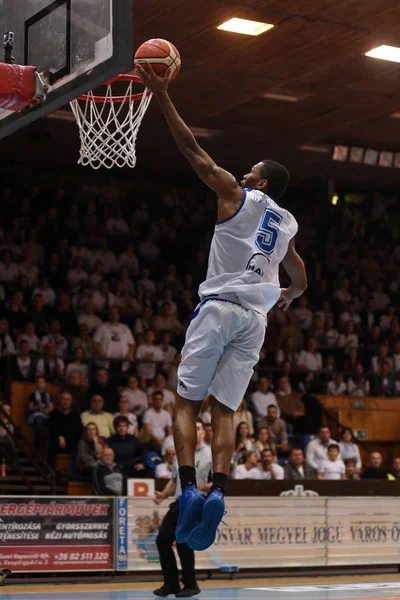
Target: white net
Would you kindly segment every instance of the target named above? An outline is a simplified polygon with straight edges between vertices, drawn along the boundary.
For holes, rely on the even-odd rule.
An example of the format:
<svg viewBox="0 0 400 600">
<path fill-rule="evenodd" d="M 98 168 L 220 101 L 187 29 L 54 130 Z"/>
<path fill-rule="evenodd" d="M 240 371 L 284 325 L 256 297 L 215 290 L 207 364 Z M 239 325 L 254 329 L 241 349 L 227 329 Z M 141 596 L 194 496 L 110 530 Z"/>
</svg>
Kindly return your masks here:
<svg viewBox="0 0 400 600">
<path fill-rule="evenodd" d="M 143 95 L 133 94 L 133 88 L 135 81 L 131 80 L 127 84 L 127 89 L 125 95 L 116 97 L 113 93 L 113 82 L 107 83 L 105 96 L 100 98 L 91 91 L 84 97 L 75 99 L 70 103 L 80 131 L 81 150 L 78 164 L 96 169 L 103 167 L 110 169 L 114 167 L 127 167 L 134 168 L 136 164 L 136 140 L 141 123 L 151 100 L 152 95 L 146 88 Z"/>
</svg>

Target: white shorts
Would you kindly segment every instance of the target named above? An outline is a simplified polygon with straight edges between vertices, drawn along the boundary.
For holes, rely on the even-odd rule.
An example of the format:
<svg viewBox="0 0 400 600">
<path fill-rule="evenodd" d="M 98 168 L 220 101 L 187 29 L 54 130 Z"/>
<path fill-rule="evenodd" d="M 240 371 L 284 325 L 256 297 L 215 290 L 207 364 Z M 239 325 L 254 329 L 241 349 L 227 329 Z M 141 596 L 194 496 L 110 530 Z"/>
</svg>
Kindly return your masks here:
<svg viewBox="0 0 400 600">
<path fill-rule="evenodd" d="M 265 318 L 257 312 L 248 310 L 237 304 L 221 300 L 205 299 L 198 307 L 194 313 L 191 323 L 186 333 L 185 345 L 182 351 L 182 360 L 178 369 L 178 394 L 184 398 L 195 401 L 202 401 L 209 392 L 221 403 L 236 412 L 247 389 L 253 373 L 253 369 L 259 360 L 259 355 L 264 341 L 265 331 Z"/>
</svg>

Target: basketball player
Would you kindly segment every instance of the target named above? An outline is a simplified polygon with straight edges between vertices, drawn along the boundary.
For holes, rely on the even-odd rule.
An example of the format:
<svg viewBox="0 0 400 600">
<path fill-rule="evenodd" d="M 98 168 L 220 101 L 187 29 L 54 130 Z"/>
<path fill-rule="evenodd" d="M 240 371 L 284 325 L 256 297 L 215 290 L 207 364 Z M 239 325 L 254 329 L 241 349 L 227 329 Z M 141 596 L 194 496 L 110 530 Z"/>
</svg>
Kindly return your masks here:
<svg viewBox="0 0 400 600">
<path fill-rule="evenodd" d="M 178 147 L 204 183 L 217 193 L 218 199 L 218 217 L 211 246 L 206 281 L 200 285 L 199 294 L 201 301 L 194 313 L 187 334 L 178 373 L 178 395 L 174 432 L 181 484 L 183 492 L 180 498 L 180 512 L 176 530 L 176 538 L 179 543 L 186 542 L 193 550 L 205 550 L 214 542 L 218 526 L 224 514 L 224 498 L 234 446 L 233 415 L 238 408 L 248 386 L 264 340 L 267 313 L 275 304 L 287 310 L 293 300 L 301 295 L 307 286 L 304 263 L 295 250 L 294 238 L 298 228 L 295 218 L 276 203 L 289 184 L 289 174 L 283 166 L 271 160 L 265 160 L 254 165 L 239 185 L 233 176 L 218 166 L 198 144 L 190 130 L 178 114 L 168 94 L 171 69 L 160 79 L 147 64 L 136 66 L 144 85 L 152 91 L 158 101 Z M 196 419 L 207 392 L 213 397 L 212 423 L 214 432 L 212 444 L 213 466 L 213 485 L 206 501 L 197 491 L 194 463 L 194 453 L 196 442 Z M 288 289 L 280 289 L 278 272 L 281 261 L 292 281 Z"/>
</svg>

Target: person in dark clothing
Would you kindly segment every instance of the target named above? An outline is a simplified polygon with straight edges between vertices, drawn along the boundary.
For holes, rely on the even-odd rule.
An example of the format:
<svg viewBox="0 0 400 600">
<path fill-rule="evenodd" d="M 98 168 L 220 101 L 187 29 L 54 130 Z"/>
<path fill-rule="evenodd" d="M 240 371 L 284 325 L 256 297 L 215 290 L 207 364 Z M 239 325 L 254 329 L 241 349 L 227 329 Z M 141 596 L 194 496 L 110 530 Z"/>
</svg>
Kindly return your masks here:
<svg viewBox="0 0 400 600">
<path fill-rule="evenodd" d="M 36 370 L 36 361 L 30 354 L 30 349 L 29 342 L 25 340 L 21 340 L 19 343 L 19 350 L 18 354 L 10 358 L 10 379 L 14 382 L 33 382 Z"/>
<path fill-rule="evenodd" d="M 120 496 L 124 494 L 125 480 L 122 467 L 114 462 L 114 451 L 110 447 L 105 447 L 103 451 L 101 459 L 97 462 L 94 468 L 93 478 L 94 492 L 97 495 L 107 495 Z"/>
<path fill-rule="evenodd" d="M 382 462 L 382 455 L 378 452 L 372 452 L 370 458 L 370 465 L 364 472 L 361 476 L 362 479 L 388 479 L 387 474 L 385 470 L 381 468 Z"/>
<path fill-rule="evenodd" d="M 117 412 L 120 398 L 120 394 L 116 385 L 109 380 L 108 372 L 104 369 L 99 369 L 96 373 L 94 381 L 88 390 L 87 395 L 88 400 L 95 395 L 101 395 L 104 399 L 104 410 L 107 412 L 113 413 Z"/>
<path fill-rule="evenodd" d="M 67 385 L 64 391 L 68 391 L 72 397 L 72 408 L 75 412 L 80 413 L 88 409 L 89 405 L 87 397 L 86 391 L 81 384 L 81 374 L 77 371 L 73 371 L 68 374 Z"/>
<path fill-rule="evenodd" d="M 35 326 L 36 333 L 39 337 L 43 336 L 46 332 L 47 322 L 47 315 L 46 311 L 44 307 L 44 302 L 43 295 L 39 293 L 36 293 L 33 299 L 33 304 L 32 309 L 27 315 L 27 322 L 33 322 Z"/>
<path fill-rule="evenodd" d="M 107 439 L 107 445 L 114 450 L 116 462 L 123 467 L 125 474 L 130 477 L 148 477 L 152 475 L 145 466 L 146 456 L 146 451 L 145 447 L 142 443 L 136 436 L 128 434 L 128 429 L 130 424 L 128 418 L 123 416 L 119 416 L 114 419 L 114 427 L 117 433 Z"/>
<path fill-rule="evenodd" d="M 44 377 L 40 376 L 36 378 L 36 390 L 29 395 L 27 417 L 27 424 L 32 426 L 34 429 L 34 442 L 36 449 L 40 449 L 41 439 L 41 427 L 49 420 L 49 414 L 53 409 L 53 403 L 52 398 L 47 389 L 47 383 Z"/>
<path fill-rule="evenodd" d="M 60 331 L 62 335 L 66 335 L 70 336 L 77 335 L 79 330 L 78 322 L 75 313 L 71 309 L 71 301 L 70 296 L 65 292 L 60 293 L 56 307 L 51 311 L 50 315 L 52 320 L 56 320 L 60 322 L 61 327 Z"/>
<path fill-rule="evenodd" d="M 83 426 L 79 414 L 72 410 L 72 396 L 67 392 L 62 392 L 60 396 L 59 405 L 50 415 L 49 420 L 49 441 L 48 462 L 53 469 L 56 463 L 56 457 L 57 453 L 64 453 L 76 456 L 78 442 L 82 436 Z"/>
</svg>

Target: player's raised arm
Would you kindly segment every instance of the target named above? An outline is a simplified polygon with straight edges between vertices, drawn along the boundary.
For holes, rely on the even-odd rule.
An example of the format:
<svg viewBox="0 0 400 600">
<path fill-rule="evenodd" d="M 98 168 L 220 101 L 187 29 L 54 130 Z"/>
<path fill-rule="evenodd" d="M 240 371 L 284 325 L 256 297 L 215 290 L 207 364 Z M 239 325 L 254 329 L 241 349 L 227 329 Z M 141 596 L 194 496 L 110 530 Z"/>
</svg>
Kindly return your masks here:
<svg viewBox="0 0 400 600">
<path fill-rule="evenodd" d="M 145 86 L 150 89 L 157 98 L 177 145 L 179 149 L 205 184 L 217 193 L 220 198 L 228 200 L 235 204 L 241 202 L 243 195 L 243 191 L 233 176 L 222 168 L 218 167 L 212 158 L 200 147 L 190 129 L 179 115 L 168 94 L 168 86 L 171 74 L 169 70 L 163 78 L 157 76 L 149 65 L 136 65 L 137 70 Z"/>
<path fill-rule="evenodd" d="M 296 251 L 295 246 L 295 241 L 293 238 L 290 242 L 286 255 L 282 262 L 285 269 L 291 279 L 291 284 L 288 288 L 281 291 L 281 296 L 278 302 L 278 306 L 282 308 L 285 312 L 287 310 L 294 299 L 302 295 L 307 288 L 307 277 L 304 262 Z"/>
</svg>

